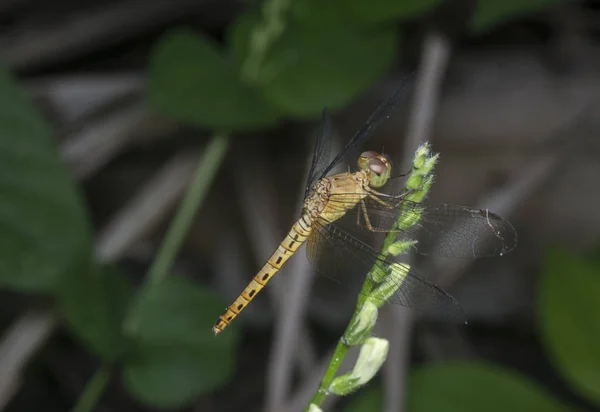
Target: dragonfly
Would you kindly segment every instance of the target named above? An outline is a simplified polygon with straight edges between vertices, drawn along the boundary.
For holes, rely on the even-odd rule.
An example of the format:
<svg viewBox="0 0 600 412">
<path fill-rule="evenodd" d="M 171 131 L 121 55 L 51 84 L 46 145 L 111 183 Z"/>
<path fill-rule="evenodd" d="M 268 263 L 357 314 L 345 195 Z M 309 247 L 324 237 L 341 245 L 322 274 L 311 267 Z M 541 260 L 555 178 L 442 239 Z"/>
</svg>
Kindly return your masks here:
<svg viewBox="0 0 600 412">
<path fill-rule="evenodd" d="M 406 199 L 406 192 L 388 194 L 382 189 L 391 181 L 392 163 L 388 155 L 374 151 L 365 151 L 358 157 L 358 170 L 329 175 L 332 170 L 379 127 L 400 101 L 406 98 L 408 86 L 406 80 L 392 95 L 382 102 L 364 124 L 353 136 L 339 153 L 330 161 L 332 128 L 330 114 L 324 108 L 317 134 L 315 147 L 306 185 L 301 216 L 293 225 L 284 239 L 243 291 L 219 317 L 213 327 L 215 335 L 223 331 L 256 296 L 305 242 L 307 257 L 318 272 L 350 290 L 360 294 L 362 286 L 374 268 L 387 275 L 378 281 L 396 289 L 392 296 L 380 296 L 384 303 L 393 303 L 446 319 L 465 322 L 467 317 L 458 302 L 444 290 L 416 273 L 408 265 L 396 262 L 394 258 L 376 251 L 372 247 L 337 224 L 342 217 L 356 212 L 355 228 L 374 233 L 396 232 L 397 239 L 411 241 L 413 250 L 419 254 L 458 258 L 474 258 L 502 256 L 516 247 L 517 237 L 515 229 L 508 221 L 488 210 L 445 204 L 414 203 Z M 418 212 L 418 224 L 406 230 L 399 230 L 395 224 L 402 213 Z M 378 299 L 371 288 L 370 299 Z M 385 287 L 376 290 L 392 290 Z"/>
</svg>

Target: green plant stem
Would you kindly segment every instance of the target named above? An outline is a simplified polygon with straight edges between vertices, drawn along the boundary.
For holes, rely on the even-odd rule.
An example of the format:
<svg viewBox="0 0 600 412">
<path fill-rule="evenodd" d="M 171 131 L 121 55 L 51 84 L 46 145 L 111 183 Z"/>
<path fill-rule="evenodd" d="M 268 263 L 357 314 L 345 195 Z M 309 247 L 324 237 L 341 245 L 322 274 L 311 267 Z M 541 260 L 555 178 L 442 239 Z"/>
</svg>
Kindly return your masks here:
<svg viewBox="0 0 600 412">
<path fill-rule="evenodd" d="M 330 361 L 323 379 L 320 384 L 319 388 L 313 397 L 310 403 L 317 405 L 321 405 L 327 394 L 327 389 L 331 384 L 346 354 L 350 347 L 344 343 L 341 339 L 338 343 Z M 308 406 L 306 410 L 308 410 Z"/>
<path fill-rule="evenodd" d="M 327 367 L 324 377 L 321 382 L 318 389 L 305 410 L 307 412 L 312 404 L 320 406 L 326 397 L 330 386 L 338 370 L 350 347 L 349 345 L 345 344 L 342 337 L 339 341 Z M 371 274 L 370 272 L 362 286 L 354 313 L 348 324 L 343 336 L 345 336 L 364 303 L 365 300 L 373 286 L 371 279 Z M 391 232 L 387 234 L 380 252 L 387 256 L 387 249 L 395 239 L 397 233 Z"/>
<path fill-rule="evenodd" d="M 344 333 L 337 346 L 328 366 L 324 377 L 320 384 L 319 388 L 308 405 L 305 411 L 309 410 L 311 403 L 320 407 L 327 394 L 332 382 L 350 346 L 346 344 L 344 338 L 350 333 L 350 329 L 374 286 L 373 279 L 374 272 L 378 270 L 375 264 L 367 275 L 360 291 L 355 310 L 351 319 Z M 432 181 L 423 180 L 423 173 L 427 175 L 431 174 L 438 155 L 432 157 L 429 151 L 429 146 L 425 145 L 417 149 L 411 172 L 405 184 L 406 194 L 406 198 L 415 202 L 420 202 L 426 194 Z M 381 257 L 386 258 L 390 252 L 390 246 L 395 242 L 397 235 L 394 231 L 390 231 L 386 236 L 379 253 Z M 397 229 L 402 227 L 401 221 L 404 215 L 400 213 L 397 220 L 392 228 Z M 422 177 L 417 181 L 411 181 L 411 176 L 419 175 Z M 420 191 L 415 187 L 421 187 Z M 417 222 L 412 222 L 413 226 Z"/>
<path fill-rule="evenodd" d="M 157 256 L 149 270 L 147 276 L 148 286 L 154 285 L 160 283 L 167 275 L 174 259 L 182 243 L 199 206 L 204 198 L 205 194 L 213 179 L 223 159 L 229 144 L 229 140 L 227 136 L 223 135 L 217 135 L 211 140 L 197 169 L 192 183 L 184 199 L 178 209 L 175 217 L 169 228 L 158 252 Z"/>
<path fill-rule="evenodd" d="M 111 365 L 106 364 L 96 371 L 84 389 L 72 411 L 73 412 L 82 412 L 93 411 L 94 407 L 97 403 L 105 387 L 109 380 L 111 371 Z"/>
<path fill-rule="evenodd" d="M 144 287 L 148 287 L 160 283 L 167 275 L 177 252 L 183 241 L 196 212 L 203 200 L 207 190 L 221 164 L 229 144 L 229 139 L 227 135 L 216 135 L 208 145 L 196 171 L 192 182 L 184 199 L 181 203 L 162 243 L 158 253 L 147 275 Z M 72 412 L 92 412 L 97 401 L 108 382 L 110 374 L 110 366 L 105 364 L 98 370 L 87 384 L 82 394 Z M 127 321 L 123 326 L 127 330 Z"/>
</svg>

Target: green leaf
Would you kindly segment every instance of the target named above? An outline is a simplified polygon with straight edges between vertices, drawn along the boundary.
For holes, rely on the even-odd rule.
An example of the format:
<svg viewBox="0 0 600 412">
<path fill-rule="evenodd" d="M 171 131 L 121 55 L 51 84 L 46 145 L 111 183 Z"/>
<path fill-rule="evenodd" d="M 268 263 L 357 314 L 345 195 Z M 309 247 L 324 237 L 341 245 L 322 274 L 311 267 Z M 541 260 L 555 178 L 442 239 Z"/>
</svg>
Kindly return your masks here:
<svg viewBox="0 0 600 412">
<path fill-rule="evenodd" d="M 387 70 L 392 64 L 398 45 L 398 31 L 392 27 L 363 30 L 348 24 L 340 17 L 323 22 L 308 17 L 310 13 L 288 24 L 285 31 L 273 45 L 264 59 L 257 81 L 267 99 L 286 113 L 299 118 L 317 118 L 325 105 L 332 110 L 345 106 L 354 96 L 363 91 Z M 252 14 L 247 14 L 237 19 L 230 34 L 231 47 L 237 62 L 243 62 L 250 51 L 248 41 L 251 32 L 258 23 L 257 17 Z"/>
<path fill-rule="evenodd" d="M 196 397 L 220 386 L 231 376 L 235 363 L 235 352 L 238 335 L 235 325 L 229 327 L 216 338 L 212 331 L 212 325 L 225 306 L 224 303 L 208 292 L 181 277 L 169 277 L 163 282 L 154 286 L 142 293 L 132 309 L 126 328 L 131 337 L 136 341 L 136 350 L 125 362 L 123 374 L 124 382 L 130 393 L 143 403 L 156 407 L 167 408 L 181 407 L 190 402 Z"/>
<path fill-rule="evenodd" d="M 396 20 L 413 18 L 430 10 L 439 4 L 441 0 L 375 0 L 371 1 L 357 0 L 345 0 L 341 6 L 340 11 L 347 14 L 353 21 L 373 25 L 392 21 Z"/>
<path fill-rule="evenodd" d="M 234 356 L 221 356 L 217 353 L 204 352 L 193 346 L 175 345 L 160 345 L 154 346 L 147 344 L 140 346 L 134 357 L 128 361 L 123 372 L 123 382 L 129 393 L 141 402 L 149 406 L 167 409 L 184 407 L 194 401 L 199 395 L 209 392 L 226 382 L 233 372 Z"/>
<path fill-rule="evenodd" d="M 422 367 L 412 374 L 409 385 L 408 411 L 415 412 L 441 411 L 448 412 L 479 412 L 483 410 L 489 412 L 525 411 L 564 412 L 569 410 L 553 399 L 534 383 L 516 373 L 496 366 L 483 364 L 453 362 Z"/>
<path fill-rule="evenodd" d="M 590 262 L 591 263 L 600 265 L 600 245 L 597 245 L 590 250 L 586 255 Z"/>
<path fill-rule="evenodd" d="M 353 399 L 349 406 L 344 410 L 347 412 L 373 412 L 382 411 L 384 402 L 383 401 L 384 395 L 382 390 L 379 386 L 370 387 L 363 391 L 357 396 Z"/>
<path fill-rule="evenodd" d="M 470 27 L 471 31 L 477 33 L 483 32 L 500 23 L 530 13 L 535 12 L 553 4 L 559 3 L 562 0 L 506 0 L 502 1 L 494 0 L 478 0 L 476 8 L 471 20 Z"/>
<path fill-rule="evenodd" d="M 187 29 L 176 29 L 163 37 L 155 49 L 150 59 L 148 98 L 151 106 L 170 116 L 208 128 L 230 132 L 234 131 L 261 128 L 275 124 L 278 117 L 277 111 L 262 98 L 258 92 L 240 83 L 233 63 L 224 58 L 216 44 L 204 36 L 200 36 Z"/>
<path fill-rule="evenodd" d="M 69 174 L 59 158 L 50 129 L 25 94 L 6 70 L 0 67 L 0 285 L 20 290 L 51 292 L 57 281 L 70 270 L 79 270 L 75 267 L 91 253 L 90 230 L 84 208 Z"/>
<path fill-rule="evenodd" d="M 127 308 L 133 293 L 132 285 L 124 275 L 113 268 L 95 266 L 90 269 L 84 268 L 83 272 L 74 272 L 64 280 L 58 292 L 58 306 L 73 332 L 98 355 L 108 362 L 113 361 L 125 352 L 127 342 L 122 332 L 122 327 Z"/>
<path fill-rule="evenodd" d="M 547 253 L 538 292 L 538 317 L 544 344 L 555 365 L 578 393 L 600 404 L 600 336 L 598 332 L 600 326 L 600 263 L 576 257 L 558 248 L 550 248 Z"/>
</svg>

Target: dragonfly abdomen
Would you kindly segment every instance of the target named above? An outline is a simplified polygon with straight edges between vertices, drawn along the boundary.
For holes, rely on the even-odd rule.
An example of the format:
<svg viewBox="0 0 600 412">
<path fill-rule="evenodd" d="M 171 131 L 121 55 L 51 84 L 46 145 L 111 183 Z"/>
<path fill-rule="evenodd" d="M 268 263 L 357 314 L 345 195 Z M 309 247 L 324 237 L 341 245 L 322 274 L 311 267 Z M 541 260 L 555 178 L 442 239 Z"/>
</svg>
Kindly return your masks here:
<svg viewBox="0 0 600 412">
<path fill-rule="evenodd" d="M 219 317 L 213 328 L 213 332 L 216 334 L 220 333 L 250 302 L 258 293 L 281 268 L 306 240 L 312 231 L 311 225 L 312 220 L 309 216 L 305 215 L 295 223 L 279 246 L 234 302 Z"/>
</svg>

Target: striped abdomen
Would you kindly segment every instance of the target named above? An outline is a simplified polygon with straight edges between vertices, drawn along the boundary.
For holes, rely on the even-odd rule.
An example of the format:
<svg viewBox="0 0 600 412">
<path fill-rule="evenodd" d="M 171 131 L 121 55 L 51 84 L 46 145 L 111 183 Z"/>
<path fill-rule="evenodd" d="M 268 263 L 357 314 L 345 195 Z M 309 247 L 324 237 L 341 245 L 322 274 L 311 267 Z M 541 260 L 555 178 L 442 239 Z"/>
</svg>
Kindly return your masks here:
<svg viewBox="0 0 600 412">
<path fill-rule="evenodd" d="M 218 334 L 238 315 L 267 283 L 281 268 L 285 263 L 298 249 L 304 242 L 311 233 L 311 218 L 308 216 L 302 216 L 293 226 L 286 237 L 257 274 L 238 297 L 226 310 L 219 318 L 213 327 L 214 334 Z"/>
</svg>

